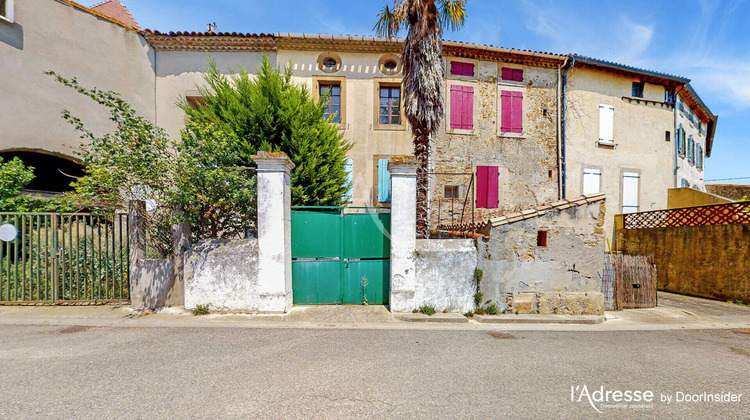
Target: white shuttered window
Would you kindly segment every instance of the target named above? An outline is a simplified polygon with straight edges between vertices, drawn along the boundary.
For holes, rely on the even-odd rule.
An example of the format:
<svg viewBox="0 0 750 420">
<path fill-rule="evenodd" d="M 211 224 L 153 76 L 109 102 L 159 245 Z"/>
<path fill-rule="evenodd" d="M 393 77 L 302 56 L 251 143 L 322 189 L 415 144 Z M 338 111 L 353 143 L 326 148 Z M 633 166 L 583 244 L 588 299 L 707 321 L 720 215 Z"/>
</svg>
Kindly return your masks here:
<svg viewBox="0 0 750 420">
<path fill-rule="evenodd" d="M 638 212 L 639 206 L 639 173 L 635 172 L 623 172 L 622 185 L 622 214 Z"/>
<path fill-rule="evenodd" d="M 601 174 L 601 169 L 584 168 L 583 177 L 583 195 L 595 194 L 600 192 Z"/>
<path fill-rule="evenodd" d="M 610 105 L 605 105 L 603 104 L 599 106 L 600 127 L 599 132 L 599 141 L 601 142 L 614 143 L 613 127 L 614 119 L 614 107 Z"/>
</svg>

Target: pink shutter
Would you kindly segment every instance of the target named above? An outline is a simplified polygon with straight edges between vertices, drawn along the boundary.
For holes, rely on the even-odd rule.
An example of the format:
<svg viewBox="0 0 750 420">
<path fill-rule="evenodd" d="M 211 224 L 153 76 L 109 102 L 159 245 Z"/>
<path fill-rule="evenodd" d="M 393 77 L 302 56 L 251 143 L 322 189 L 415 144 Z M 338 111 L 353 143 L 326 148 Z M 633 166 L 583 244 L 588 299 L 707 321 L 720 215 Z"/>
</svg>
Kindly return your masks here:
<svg viewBox="0 0 750 420">
<path fill-rule="evenodd" d="M 473 77 L 474 75 L 474 64 L 472 63 L 464 63 L 464 73 L 462 73 L 466 76 L 470 76 Z"/>
<path fill-rule="evenodd" d="M 462 128 L 462 119 L 461 115 L 462 109 L 462 100 L 463 94 L 461 86 L 452 85 L 451 88 L 450 120 L 450 127 L 453 129 L 458 129 Z"/>
<path fill-rule="evenodd" d="M 512 92 L 511 103 L 512 103 L 511 108 L 510 126 L 511 130 L 509 131 L 516 133 L 523 133 L 523 92 Z"/>
<path fill-rule="evenodd" d="M 511 122 L 512 100 L 510 91 L 501 91 L 501 132 L 511 132 Z"/>
<path fill-rule="evenodd" d="M 452 61 L 451 64 L 450 70 L 451 74 L 456 75 L 461 75 L 463 71 L 463 63 L 455 61 Z"/>
<path fill-rule="evenodd" d="M 488 175 L 488 167 L 484 166 L 476 166 L 476 181 L 477 185 L 476 192 L 476 208 L 486 208 L 487 206 Z"/>
<path fill-rule="evenodd" d="M 523 70 L 521 69 L 513 69 L 512 72 L 512 80 L 522 82 L 523 80 Z"/>
<path fill-rule="evenodd" d="M 487 185 L 487 193 L 486 204 L 487 208 L 496 208 L 499 206 L 498 187 L 499 178 L 498 167 L 494 166 L 489 166 L 487 170 L 487 176 L 488 180 Z"/>
<path fill-rule="evenodd" d="M 512 80 L 512 73 L 513 69 L 509 68 L 503 67 L 501 71 L 501 76 L 502 80 Z"/>
<path fill-rule="evenodd" d="M 473 87 L 463 86 L 462 117 L 462 128 L 468 130 L 473 130 Z"/>
</svg>

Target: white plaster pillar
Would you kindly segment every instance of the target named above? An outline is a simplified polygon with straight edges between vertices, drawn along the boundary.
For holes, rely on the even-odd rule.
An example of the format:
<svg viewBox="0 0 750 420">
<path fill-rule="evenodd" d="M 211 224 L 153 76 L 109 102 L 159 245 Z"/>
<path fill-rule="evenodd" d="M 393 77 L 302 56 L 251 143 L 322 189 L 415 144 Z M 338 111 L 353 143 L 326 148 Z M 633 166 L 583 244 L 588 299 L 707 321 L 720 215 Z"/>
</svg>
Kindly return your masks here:
<svg viewBox="0 0 750 420">
<path fill-rule="evenodd" d="M 415 307 L 416 272 L 415 261 L 416 231 L 416 213 L 417 169 L 419 164 L 415 157 L 411 156 L 393 157 L 389 163 L 389 170 L 391 174 L 391 233 L 390 276 L 390 307 L 392 312 L 411 312 Z"/>
<path fill-rule="evenodd" d="M 255 156 L 251 156 L 257 165 L 257 188 L 258 192 L 257 203 L 259 263 L 258 267 L 259 303 L 259 311 L 265 313 L 280 313 L 289 311 L 293 305 L 291 259 L 291 201 L 290 172 L 295 166 L 285 153 L 260 152 Z"/>
</svg>

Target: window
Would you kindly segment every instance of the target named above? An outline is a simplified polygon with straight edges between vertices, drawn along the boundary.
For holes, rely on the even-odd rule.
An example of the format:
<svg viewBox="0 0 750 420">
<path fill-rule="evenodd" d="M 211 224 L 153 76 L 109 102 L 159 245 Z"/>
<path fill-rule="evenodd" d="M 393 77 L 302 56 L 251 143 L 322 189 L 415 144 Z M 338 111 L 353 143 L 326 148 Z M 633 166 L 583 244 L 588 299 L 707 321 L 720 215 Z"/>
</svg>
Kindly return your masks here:
<svg viewBox="0 0 750 420">
<path fill-rule="evenodd" d="M 0 0 L 0 20 L 6 20 L 10 22 L 14 22 L 14 0 Z"/>
<path fill-rule="evenodd" d="M 622 185 L 622 213 L 632 213 L 637 212 L 639 207 L 638 203 L 639 193 L 639 173 L 635 172 L 623 172 Z"/>
<path fill-rule="evenodd" d="M 444 198 L 454 199 L 458 199 L 459 197 L 459 187 L 456 185 L 445 185 L 444 188 Z"/>
<path fill-rule="evenodd" d="M 687 158 L 689 163 L 692 164 L 694 163 L 694 142 L 693 137 L 691 134 L 688 139 L 687 146 Z"/>
<path fill-rule="evenodd" d="M 691 108 L 688 117 L 689 121 L 693 123 L 695 123 L 694 118 L 694 113 L 692 109 Z"/>
<path fill-rule="evenodd" d="M 399 56 L 395 54 L 385 54 L 380 58 L 378 63 L 379 67 L 381 73 L 388 75 L 394 75 L 398 74 L 401 70 L 401 64 Z"/>
<path fill-rule="evenodd" d="M 546 231 L 539 230 L 537 234 L 537 247 L 547 247 L 547 238 L 548 236 Z"/>
<path fill-rule="evenodd" d="M 666 142 L 670 142 L 671 140 L 671 132 L 667 130 L 665 133 L 665 140 Z"/>
<path fill-rule="evenodd" d="M 330 98 L 326 106 L 325 117 L 326 119 L 331 118 L 334 123 L 341 123 L 341 87 L 340 83 L 334 82 L 319 82 L 319 94 L 321 98 L 328 97 Z"/>
<path fill-rule="evenodd" d="M 334 73 L 338 72 L 341 68 L 341 59 L 339 55 L 331 52 L 326 52 L 318 56 L 317 62 L 317 66 L 319 70 L 327 73 Z"/>
<path fill-rule="evenodd" d="M 505 81 L 523 82 L 523 76 L 524 72 L 522 69 L 518 69 L 503 67 L 501 70 L 501 79 Z"/>
<path fill-rule="evenodd" d="M 681 128 L 681 142 L 679 150 L 679 154 L 683 157 L 685 157 L 686 153 L 687 144 L 686 137 L 686 132 L 685 130 Z"/>
<path fill-rule="evenodd" d="M 455 61 L 451 61 L 450 68 L 450 73 L 453 75 L 474 77 L 474 64 L 472 63 L 463 62 Z"/>
<path fill-rule="evenodd" d="M 499 172 L 497 166 L 477 166 L 476 171 L 476 183 L 477 187 L 476 194 L 476 208 L 497 208 L 499 204 L 498 191 Z"/>
<path fill-rule="evenodd" d="M 201 105 L 205 104 L 205 100 L 203 97 L 199 96 L 186 96 L 186 101 L 191 108 L 196 109 Z"/>
<path fill-rule="evenodd" d="M 630 96 L 641 98 L 643 97 L 644 91 L 645 82 L 633 82 L 632 85 L 632 95 Z"/>
<path fill-rule="evenodd" d="M 353 159 L 347 158 L 345 161 L 345 167 L 346 181 L 348 186 L 348 190 L 344 195 L 344 201 L 351 202 L 353 197 Z"/>
<path fill-rule="evenodd" d="M 665 97 L 664 101 L 668 103 L 674 104 L 675 102 L 675 93 L 674 89 L 665 88 Z"/>
<path fill-rule="evenodd" d="M 696 143 L 696 167 L 700 170 L 704 169 L 703 168 L 703 150 L 701 145 Z"/>
<path fill-rule="evenodd" d="M 684 104 L 682 99 L 680 97 L 678 100 L 678 108 L 680 111 L 684 111 Z"/>
<path fill-rule="evenodd" d="M 384 125 L 388 124 L 397 125 L 401 125 L 400 104 L 400 86 L 380 86 L 380 99 L 379 124 Z"/>
<path fill-rule="evenodd" d="M 600 122 L 599 139 L 600 142 L 609 143 L 614 144 L 613 128 L 614 112 L 614 107 L 610 105 L 599 105 Z"/>
<path fill-rule="evenodd" d="M 390 173 L 388 169 L 389 158 L 383 159 L 378 159 L 378 201 L 382 203 L 391 201 L 391 182 Z"/>
<path fill-rule="evenodd" d="M 583 175 L 583 195 L 595 194 L 600 192 L 601 186 L 601 170 L 592 168 L 584 168 Z"/>
<path fill-rule="evenodd" d="M 698 123 L 698 131 L 699 135 L 702 135 L 703 131 L 703 124 L 701 120 L 699 120 Z"/>
<path fill-rule="evenodd" d="M 686 179 L 682 178 L 681 181 L 681 187 L 686 188 L 690 186 L 689 182 Z"/>
<path fill-rule="evenodd" d="M 452 85 L 450 93 L 450 129 L 456 129 L 473 130 L 473 87 L 468 86 Z"/>
<path fill-rule="evenodd" d="M 501 91 L 501 132 L 518 133 L 523 133 L 523 92 L 507 91 Z"/>
</svg>

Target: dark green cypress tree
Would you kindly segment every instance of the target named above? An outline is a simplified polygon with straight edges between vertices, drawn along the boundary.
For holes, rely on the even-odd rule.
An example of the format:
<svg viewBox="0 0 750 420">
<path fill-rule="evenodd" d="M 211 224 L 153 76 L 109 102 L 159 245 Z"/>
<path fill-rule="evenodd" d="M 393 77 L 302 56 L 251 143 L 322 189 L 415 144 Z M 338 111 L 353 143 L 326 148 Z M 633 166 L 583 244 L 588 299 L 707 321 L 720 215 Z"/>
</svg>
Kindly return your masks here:
<svg viewBox="0 0 750 420">
<path fill-rule="evenodd" d="M 202 98 L 196 107 L 184 101 L 179 104 L 189 117 L 202 122 L 217 124 L 233 132 L 239 140 L 238 147 L 247 164 L 252 164 L 250 156 L 260 151 L 284 151 L 296 165 L 291 175 L 293 205 L 319 205 L 332 206 L 341 205 L 349 188 L 345 171 L 346 153 L 351 147 L 335 124 L 325 118 L 325 98 L 319 104 L 315 104 L 306 85 L 297 85 L 292 82 L 292 70 L 288 65 L 283 71 L 271 65 L 270 61 L 265 54 L 258 72 L 252 78 L 246 69 L 240 69 L 238 73 L 231 70 L 226 75 L 220 72 L 214 60 L 210 59 L 204 78 L 206 85 L 198 88 Z"/>
</svg>

